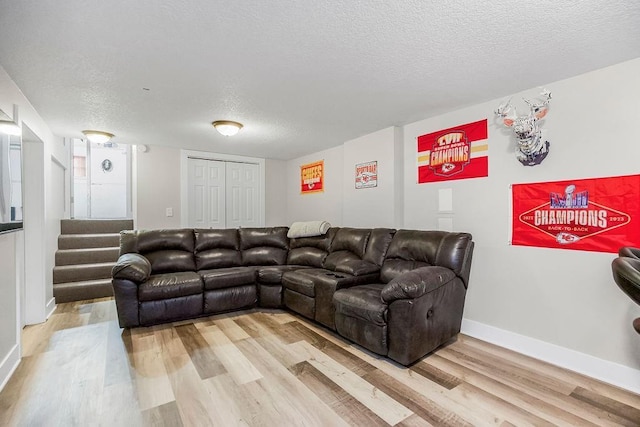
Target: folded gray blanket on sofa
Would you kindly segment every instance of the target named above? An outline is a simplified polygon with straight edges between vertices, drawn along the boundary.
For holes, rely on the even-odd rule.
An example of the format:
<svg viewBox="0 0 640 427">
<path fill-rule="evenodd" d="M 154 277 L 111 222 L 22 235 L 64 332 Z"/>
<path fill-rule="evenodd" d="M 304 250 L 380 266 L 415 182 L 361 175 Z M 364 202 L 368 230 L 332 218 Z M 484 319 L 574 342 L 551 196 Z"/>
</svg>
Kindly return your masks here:
<svg viewBox="0 0 640 427">
<path fill-rule="evenodd" d="M 325 235 L 331 226 L 327 221 L 307 221 L 305 222 L 295 222 L 291 225 L 287 234 L 287 238 L 297 238 L 315 236 Z"/>
</svg>

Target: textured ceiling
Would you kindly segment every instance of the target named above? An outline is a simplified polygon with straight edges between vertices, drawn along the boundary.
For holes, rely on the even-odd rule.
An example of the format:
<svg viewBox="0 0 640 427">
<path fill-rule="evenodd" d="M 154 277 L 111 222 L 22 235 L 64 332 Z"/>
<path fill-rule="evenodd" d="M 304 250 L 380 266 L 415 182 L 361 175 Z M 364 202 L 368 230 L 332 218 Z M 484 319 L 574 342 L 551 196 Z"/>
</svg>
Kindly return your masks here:
<svg viewBox="0 0 640 427">
<path fill-rule="evenodd" d="M 226 0 L 0 0 L 0 63 L 58 136 L 80 137 L 83 129 L 93 128 L 116 133 L 116 143 L 154 144 L 269 158 L 288 159 L 330 147 L 383 128 L 411 122 L 628 60 L 640 57 L 640 0 L 599 0 L 498 0 L 400 1 L 330 0 Z M 246 125 L 240 134 L 230 139 L 217 134 L 209 122 L 222 119 L 235 120 Z"/>
</svg>

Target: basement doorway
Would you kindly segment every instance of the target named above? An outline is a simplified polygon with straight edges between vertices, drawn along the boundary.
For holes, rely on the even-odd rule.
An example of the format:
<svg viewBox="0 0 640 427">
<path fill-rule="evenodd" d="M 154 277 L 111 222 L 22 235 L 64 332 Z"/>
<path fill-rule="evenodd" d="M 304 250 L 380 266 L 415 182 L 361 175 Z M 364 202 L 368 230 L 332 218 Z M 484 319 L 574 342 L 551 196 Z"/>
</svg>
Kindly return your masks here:
<svg viewBox="0 0 640 427">
<path fill-rule="evenodd" d="M 131 146 L 127 144 L 121 144 L 110 142 L 100 144 L 81 139 L 73 139 L 72 166 L 73 170 L 71 186 L 71 219 L 115 219 L 132 218 L 131 187 Z"/>
</svg>

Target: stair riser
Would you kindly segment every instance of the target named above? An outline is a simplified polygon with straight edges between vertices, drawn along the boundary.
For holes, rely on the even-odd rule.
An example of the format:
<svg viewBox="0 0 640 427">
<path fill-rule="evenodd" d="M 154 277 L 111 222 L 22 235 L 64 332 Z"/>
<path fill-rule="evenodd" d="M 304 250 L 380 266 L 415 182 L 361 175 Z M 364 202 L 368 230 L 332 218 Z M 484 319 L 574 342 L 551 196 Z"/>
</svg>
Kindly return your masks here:
<svg viewBox="0 0 640 427">
<path fill-rule="evenodd" d="M 70 286 L 58 287 L 54 286 L 53 294 L 57 303 L 61 303 L 106 297 L 113 296 L 113 288 L 110 282 L 103 284 L 98 284 L 90 286 L 82 286 L 74 287 Z"/>
<path fill-rule="evenodd" d="M 88 248 L 82 251 L 65 252 L 64 250 L 56 252 L 55 262 L 57 266 L 82 264 L 111 262 L 116 262 L 118 258 L 119 252 L 119 248 L 112 248 L 98 249 Z"/>
<path fill-rule="evenodd" d="M 129 230 L 133 229 L 133 220 L 61 220 L 61 234 L 87 234 L 110 233 L 118 233 L 122 230 Z"/>
<path fill-rule="evenodd" d="M 58 238 L 58 249 L 77 249 L 88 248 L 111 247 L 119 247 L 119 235 L 115 235 L 96 236 L 74 235 L 60 235 Z"/>
<path fill-rule="evenodd" d="M 55 267 L 53 273 L 53 283 L 55 284 L 67 282 L 74 282 L 87 280 L 104 279 L 111 277 L 111 273 L 112 265 L 100 266 L 86 266 L 81 265 L 71 268 Z"/>
</svg>

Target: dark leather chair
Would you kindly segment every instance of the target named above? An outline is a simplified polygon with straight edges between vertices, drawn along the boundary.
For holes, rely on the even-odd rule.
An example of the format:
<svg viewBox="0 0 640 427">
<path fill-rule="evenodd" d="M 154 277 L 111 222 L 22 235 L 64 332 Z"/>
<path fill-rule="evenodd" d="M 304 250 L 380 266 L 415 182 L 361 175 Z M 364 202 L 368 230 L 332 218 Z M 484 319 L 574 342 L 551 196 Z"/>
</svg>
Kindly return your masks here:
<svg viewBox="0 0 640 427">
<path fill-rule="evenodd" d="M 640 248 L 631 247 L 625 246 L 627 247 L 621 247 L 619 250 L 618 255 L 621 257 L 627 257 L 631 258 L 640 259 Z"/>
<path fill-rule="evenodd" d="M 640 305 L 640 249 L 627 247 L 622 247 L 619 252 L 621 256 L 613 260 L 612 265 L 612 271 L 614 280 L 621 290 L 637 304 Z M 640 318 L 636 318 L 633 322 L 634 329 L 640 334 Z"/>
<path fill-rule="evenodd" d="M 439 231 L 398 230 L 393 237 L 381 267 L 379 281 L 336 290 L 333 296 L 335 311 L 335 327 L 339 334 L 375 353 L 385 356 L 407 366 L 413 363 L 457 335 L 460 331 L 474 245 L 471 235 L 467 233 L 450 233 Z"/>
</svg>

